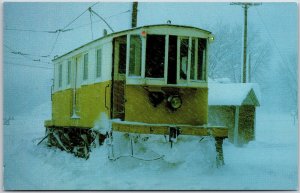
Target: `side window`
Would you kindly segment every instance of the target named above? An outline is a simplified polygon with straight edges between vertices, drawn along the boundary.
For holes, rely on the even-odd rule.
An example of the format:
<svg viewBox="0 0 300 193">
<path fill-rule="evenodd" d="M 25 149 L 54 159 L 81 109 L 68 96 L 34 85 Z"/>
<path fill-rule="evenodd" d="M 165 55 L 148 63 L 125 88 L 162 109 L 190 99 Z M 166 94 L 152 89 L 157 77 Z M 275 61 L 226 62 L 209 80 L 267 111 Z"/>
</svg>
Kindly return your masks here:
<svg viewBox="0 0 300 193">
<path fill-rule="evenodd" d="M 163 78 L 164 76 L 164 69 L 165 49 L 165 35 L 149 35 L 147 36 L 146 45 L 146 77 L 157 78 Z"/>
<path fill-rule="evenodd" d="M 88 78 L 88 53 L 84 54 L 84 65 L 83 68 L 84 66 L 83 73 L 83 80 L 87 80 Z"/>
<path fill-rule="evenodd" d="M 101 72 L 102 58 L 102 50 L 100 49 L 99 48 L 96 52 L 96 75 L 97 79 L 99 77 L 101 77 Z"/>
<path fill-rule="evenodd" d="M 130 49 L 129 66 L 129 76 L 140 76 L 141 74 L 141 65 L 142 47 L 142 41 L 140 36 L 138 35 L 131 35 L 130 40 Z"/>
<path fill-rule="evenodd" d="M 63 87 L 62 86 L 62 65 L 60 62 L 59 67 L 59 75 L 58 80 L 59 88 Z"/>
<path fill-rule="evenodd" d="M 182 38 L 180 41 L 180 79 L 186 80 L 187 78 L 188 59 L 189 40 L 188 38 Z"/>
<path fill-rule="evenodd" d="M 67 84 L 69 85 L 71 82 L 71 61 L 68 61 L 67 70 Z"/>
</svg>

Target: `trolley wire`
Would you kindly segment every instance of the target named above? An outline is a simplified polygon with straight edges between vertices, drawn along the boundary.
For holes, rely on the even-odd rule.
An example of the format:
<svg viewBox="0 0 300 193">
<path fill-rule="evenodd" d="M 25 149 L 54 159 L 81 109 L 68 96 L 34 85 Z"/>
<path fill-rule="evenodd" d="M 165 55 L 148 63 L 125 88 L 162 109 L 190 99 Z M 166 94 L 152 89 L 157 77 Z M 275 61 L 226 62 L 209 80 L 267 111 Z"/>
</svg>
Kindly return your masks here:
<svg viewBox="0 0 300 193">
<path fill-rule="evenodd" d="M 53 31 L 38 30 L 28 29 L 12 28 L 4 28 L 4 30 L 9 31 L 15 31 L 28 32 L 43 33 L 52 33 L 65 32 L 73 30 L 72 28 L 63 30 L 61 29 L 60 29 Z"/>
<path fill-rule="evenodd" d="M 36 68 L 40 68 L 44 69 L 53 70 L 53 68 L 44 66 L 32 65 L 22 64 L 11 62 L 6 62 L 4 61 L 5 64 L 9 64 L 13 65 L 22 66 Z"/>
<path fill-rule="evenodd" d="M 71 21 L 61 29 L 55 30 L 58 31 L 56 38 L 53 44 L 49 54 L 47 54 L 51 56 L 54 50 L 57 43 L 57 41 L 59 37 L 60 33 L 66 31 L 66 27 L 67 28 L 72 24 L 85 13 L 98 3 L 98 2 L 95 3 L 91 6 L 85 10 L 79 15 Z"/>
<path fill-rule="evenodd" d="M 3 44 L 5 48 L 9 49 L 10 51 L 10 53 L 20 56 L 21 56 L 29 60 L 36 62 L 38 62 L 50 64 L 50 62 L 41 61 L 40 59 L 35 59 L 30 57 L 29 58 L 30 54 L 22 53 L 24 52 L 17 51 L 13 49 L 9 46 L 5 44 Z"/>
<path fill-rule="evenodd" d="M 50 53 L 49 52 L 48 56 L 51 56 L 54 49 L 56 45 L 58 38 L 60 34 L 60 32 L 58 32 L 58 33 L 55 40 L 53 45 L 52 46 Z"/>
<path fill-rule="evenodd" d="M 116 16 L 118 16 L 122 14 L 130 12 L 130 10 L 125 11 L 121 12 L 120 12 L 110 16 L 103 18 L 107 20 Z M 78 26 L 76 26 L 72 28 L 73 30 L 85 27 L 90 26 L 90 23 L 86 23 Z M 98 23 L 102 21 L 103 20 L 99 19 L 97 20 L 96 20 L 92 22 L 93 24 Z"/>
<path fill-rule="evenodd" d="M 264 21 L 260 13 L 256 7 L 255 8 L 255 9 L 264 27 L 265 28 L 268 35 L 270 39 L 274 45 L 276 49 L 279 54 L 280 57 L 282 61 L 282 65 L 286 67 L 286 65 L 284 65 L 284 63 L 288 63 L 289 65 L 287 66 L 290 66 L 290 65 L 289 61 L 287 61 L 285 60 L 283 55 L 277 45 L 276 42 L 271 34 Z M 288 70 L 290 70 L 289 68 Z"/>
<path fill-rule="evenodd" d="M 113 33 L 114 31 L 111 26 L 110 26 L 106 20 L 93 10 L 91 9 L 93 8 L 89 7 L 88 10 L 93 13 L 101 19 L 109 28 Z"/>
</svg>

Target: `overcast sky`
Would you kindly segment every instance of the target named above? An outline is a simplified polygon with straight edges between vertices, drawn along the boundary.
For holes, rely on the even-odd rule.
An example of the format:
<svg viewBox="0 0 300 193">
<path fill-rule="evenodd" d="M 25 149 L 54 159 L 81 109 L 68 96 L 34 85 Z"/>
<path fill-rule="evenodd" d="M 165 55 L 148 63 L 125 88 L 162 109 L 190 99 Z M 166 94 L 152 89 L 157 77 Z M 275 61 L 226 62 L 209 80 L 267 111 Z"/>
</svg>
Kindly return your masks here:
<svg viewBox="0 0 300 193">
<path fill-rule="evenodd" d="M 75 48 L 92 40 L 101 37 L 104 28 L 109 28 L 94 15 L 92 15 L 93 27 L 93 34 L 91 33 L 90 16 L 89 12 L 84 13 L 79 19 L 66 28 L 71 30 L 59 34 L 57 39 L 57 33 L 47 33 L 53 31 L 61 29 L 69 23 L 95 2 L 90 3 L 4 3 L 4 16 L 3 29 L 4 37 L 3 41 L 4 47 L 4 109 L 5 116 L 13 115 L 26 112 L 37 106 L 50 100 L 50 90 L 52 75 L 52 67 L 51 60 L 54 55 L 61 55 Z M 243 25 L 243 10 L 240 6 L 232 5 L 228 3 L 202 3 L 198 2 L 190 3 L 149 3 L 143 2 L 138 4 L 138 26 L 165 23 L 168 19 L 174 24 L 190 25 L 211 31 L 220 22 L 230 25 Z M 281 53 L 284 58 L 298 54 L 298 5 L 295 3 L 263 3 L 262 5 L 249 8 L 249 28 L 255 28 L 266 41 L 270 41 L 270 44 L 273 48 L 273 60 L 276 61 Z M 131 14 L 128 10 L 131 10 L 132 3 L 98 3 L 92 9 L 100 15 L 105 18 L 115 31 L 124 30 L 130 28 Z M 39 57 L 49 55 L 51 53 L 51 57 Z M 24 56 L 20 54 L 29 54 Z M 32 66 L 39 66 L 38 68 Z"/>
</svg>

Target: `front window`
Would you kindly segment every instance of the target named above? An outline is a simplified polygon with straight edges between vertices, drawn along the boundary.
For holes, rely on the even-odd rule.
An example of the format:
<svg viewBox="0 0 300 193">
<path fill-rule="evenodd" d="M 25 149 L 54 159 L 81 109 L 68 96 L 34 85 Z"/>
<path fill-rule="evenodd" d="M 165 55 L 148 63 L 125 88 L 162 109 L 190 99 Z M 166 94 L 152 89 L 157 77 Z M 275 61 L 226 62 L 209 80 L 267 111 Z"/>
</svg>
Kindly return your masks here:
<svg viewBox="0 0 300 193">
<path fill-rule="evenodd" d="M 180 79 L 186 80 L 187 78 L 188 63 L 188 59 L 189 43 L 189 39 L 187 38 L 182 38 L 180 42 Z"/>
<path fill-rule="evenodd" d="M 205 63 L 206 57 L 205 59 L 206 53 L 205 54 L 206 50 L 206 39 L 199 38 L 198 41 L 198 57 L 197 66 L 198 64 L 197 80 L 205 80 L 206 78 L 206 76 L 205 71 L 206 71 L 205 67 Z"/>
<path fill-rule="evenodd" d="M 165 50 L 165 35 L 149 35 L 147 36 L 146 49 L 146 77 L 155 78 L 163 78 L 164 76 L 164 70 Z"/>
<path fill-rule="evenodd" d="M 206 39 L 196 38 L 192 38 L 191 55 L 191 66 L 190 79 L 193 80 L 205 80 L 206 75 L 205 74 L 206 69 L 205 68 L 205 58 L 206 52 L 205 54 L 206 46 Z"/>
<path fill-rule="evenodd" d="M 130 38 L 130 49 L 129 66 L 129 76 L 141 76 L 141 65 L 142 59 L 141 61 L 142 53 L 142 41 L 140 36 L 138 35 L 132 35 Z"/>
<path fill-rule="evenodd" d="M 186 83 L 188 81 L 206 81 L 206 49 L 207 39 L 205 38 L 190 37 L 186 36 L 165 35 L 147 34 L 145 42 L 142 42 L 142 36 L 133 34 L 135 35 L 130 35 L 129 50 L 128 54 L 129 59 L 128 74 L 129 77 L 142 77 L 144 71 L 145 78 L 166 78 L 165 83 L 170 84 Z M 156 82 L 162 80 L 153 80 L 147 79 L 148 83 L 154 83 L 165 84 L 162 82 Z M 125 48 L 122 53 L 125 53 Z"/>
</svg>

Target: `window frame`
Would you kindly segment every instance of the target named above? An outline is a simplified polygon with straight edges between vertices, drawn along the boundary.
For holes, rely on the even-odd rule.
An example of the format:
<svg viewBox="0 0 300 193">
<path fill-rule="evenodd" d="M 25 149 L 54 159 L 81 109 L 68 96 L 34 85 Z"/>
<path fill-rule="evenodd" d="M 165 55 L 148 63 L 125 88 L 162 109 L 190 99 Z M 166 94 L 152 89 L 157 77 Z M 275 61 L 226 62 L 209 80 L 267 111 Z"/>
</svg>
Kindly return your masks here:
<svg viewBox="0 0 300 193">
<path fill-rule="evenodd" d="M 68 59 L 67 62 L 67 82 L 66 80 L 67 86 L 71 85 L 72 79 L 72 63 L 71 59 Z"/>
<path fill-rule="evenodd" d="M 103 60 L 103 48 L 101 45 L 99 48 L 98 46 L 95 50 L 95 78 L 98 80 L 102 78 L 102 74 Z M 100 66 L 98 66 L 98 51 L 100 51 Z M 98 67 L 101 70 L 99 70 L 100 72 L 99 77 L 98 74 Z"/>
<path fill-rule="evenodd" d="M 88 71 L 89 65 L 89 54 L 90 53 L 87 52 L 83 53 L 83 69 L 82 76 L 83 74 L 82 78 L 83 82 L 87 82 L 89 79 L 89 69 Z M 86 55 L 87 57 L 87 63 L 84 62 L 86 62 L 85 58 L 86 60 Z"/>
<path fill-rule="evenodd" d="M 126 59 L 127 57 L 126 66 L 126 84 L 133 85 L 157 85 L 174 86 L 201 87 L 207 85 L 207 69 L 206 65 L 208 64 L 208 59 L 207 55 L 208 51 L 208 39 L 204 37 L 192 36 L 177 35 L 177 70 L 176 74 L 177 84 L 168 84 L 167 81 L 168 72 L 169 36 L 173 34 L 166 34 L 154 33 L 148 34 L 142 37 L 141 32 L 135 33 L 131 33 L 127 34 L 127 48 Z M 146 59 L 147 49 L 146 51 L 147 46 L 146 44 L 148 35 L 162 35 L 165 37 L 164 70 L 164 77 L 160 78 L 145 77 L 146 65 Z M 140 35 L 142 41 L 141 76 L 129 76 L 130 39 L 132 35 Z M 195 39 L 195 49 L 194 53 L 196 53 L 194 61 L 194 68 L 199 68 L 198 67 L 198 41 L 201 37 L 201 39 L 206 39 L 206 46 L 203 57 L 204 57 L 203 62 L 202 73 L 203 80 L 197 80 L 198 69 L 196 69 L 194 76 L 197 78 L 195 79 L 191 78 L 191 70 L 192 44 L 193 39 Z M 187 79 L 180 79 L 180 44 L 182 39 L 188 39 L 188 51 L 187 72 Z"/>
<path fill-rule="evenodd" d="M 63 78 L 63 65 L 61 61 L 59 64 L 58 62 L 58 89 L 62 89 L 63 85 L 62 76 Z"/>
<path fill-rule="evenodd" d="M 129 45 L 127 49 L 129 50 L 129 54 L 127 58 L 128 58 L 128 74 L 126 71 L 127 77 L 134 78 L 141 78 L 145 76 L 143 70 L 142 71 L 143 67 L 143 61 L 144 57 L 143 59 L 144 52 L 143 39 L 146 39 L 144 38 L 139 34 L 128 34 L 128 39 L 127 37 L 128 43 Z M 132 36 L 136 36 L 140 38 L 141 42 L 141 48 L 140 52 L 141 50 L 140 57 L 140 75 L 130 74 L 131 62 L 131 40 Z M 135 56 L 137 52 L 136 53 L 136 48 L 135 51 Z M 134 57 L 134 60 L 136 60 L 136 57 Z M 127 69 L 126 70 L 127 72 Z"/>
</svg>

